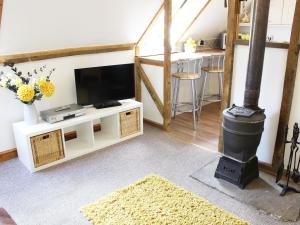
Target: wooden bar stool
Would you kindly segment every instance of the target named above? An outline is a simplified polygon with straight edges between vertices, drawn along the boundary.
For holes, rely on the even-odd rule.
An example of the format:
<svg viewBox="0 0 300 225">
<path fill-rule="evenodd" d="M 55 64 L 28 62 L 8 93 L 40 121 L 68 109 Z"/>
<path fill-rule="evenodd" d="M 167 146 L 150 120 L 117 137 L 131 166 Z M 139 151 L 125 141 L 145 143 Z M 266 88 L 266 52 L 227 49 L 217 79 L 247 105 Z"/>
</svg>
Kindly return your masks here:
<svg viewBox="0 0 300 225">
<path fill-rule="evenodd" d="M 196 82 L 201 76 L 201 71 L 200 69 L 202 64 L 202 60 L 196 59 L 198 60 L 179 60 L 177 63 L 177 72 L 173 74 L 172 75 L 174 81 L 173 90 L 173 99 L 172 97 L 173 103 L 172 101 L 173 118 L 175 118 L 177 112 L 192 112 L 193 114 L 193 128 L 195 131 L 196 127 L 196 116 L 198 120 L 199 102 L 196 87 Z M 189 81 L 191 84 L 191 88 L 192 102 L 179 102 L 178 99 L 179 94 L 180 90 L 180 82 L 184 80 Z M 183 108 L 186 107 L 188 108 Z"/>
<path fill-rule="evenodd" d="M 221 101 L 222 100 L 223 88 L 223 84 L 224 66 L 224 62 L 225 56 L 223 55 L 211 55 L 213 56 L 209 57 L 209 62 L 207 67 L 204 67 L 201 69 L 205 77 L 204 82 L 204 88 L 205 90 L 207 83 L 208 85 L 207 78 L 210 78 L 210 76 L 216 74 L 218 77 L 218 83 L 219 93 L 217 96 L 220 98 L 216 101 Z M 215 95 L 211 95 L 207 96 L 202 96 L 202 97 L 201 101 L 214 101 L 216 100 L 209 100 L 209 98 L 214 96 Z"/>
</svg>

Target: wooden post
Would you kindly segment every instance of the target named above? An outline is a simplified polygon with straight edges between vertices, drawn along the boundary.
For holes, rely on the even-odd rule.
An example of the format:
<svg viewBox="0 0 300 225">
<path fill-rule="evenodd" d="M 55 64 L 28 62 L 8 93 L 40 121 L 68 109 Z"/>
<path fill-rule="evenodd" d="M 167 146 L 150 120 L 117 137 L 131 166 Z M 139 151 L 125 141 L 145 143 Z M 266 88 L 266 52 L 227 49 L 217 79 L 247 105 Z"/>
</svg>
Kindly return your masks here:
<svg viewBox="0 0 300 225">
<path fill-rule="evenodd" d="M 164 19 L 164 120 L 163 124 L 164 130 L 168 131 L 169 129 L 170 124 L 171 120 L 171 42 L 170 44 L 171 37 L 170 30 L 171 32 L 172 12 L 172 0 L 164 0 L 164 8 L 165 12 Z"/>
<path fill-rule="evenodd" d="M 223 96 L 223 100 L 221 106 L 221 118 L 223 118 L 223 113 L 222 115 L 223 110 L 229 107 L 230 105 L 231 97 L 232 77 L 234 61 L 234 52 L 235 44 L 234 44 L 238 36 L 239 26 L 240 3 L 240 0 L 231 0 L 229 1 L 228 2 L 228 12 L 227 33 L 227 37 L 225 57 L 224 72 Z M 219 152 L 223 152 L 223 143 L 222 126 L 220 127 L 219 142 Z"/>
<path fill-rule="evenodd" d="M 3 4 L 3 0 L 0 0 L 0 27 L 1 25 L 2 18 Z"/>
<path fill-rule="evenodd" d="M 136 55 L 135 57 L 134 71 L 135 73 L 135 100 L 141 102 L 141 78 L 139 74 L 139 69 L 138 69 L 140 65 L 139 59 Z"/>
<path fill-rule="evenodd" d="M 297 0 L 295 10 L 290 41 L 290 47 L 289 45 L 287 60 L 285 76 L 283 91 L 281 107 L 278 128 L 275 146 L 272 164 L 273 169 L 277 169 L 280 164 L 284 159 L 283 151 L 284 145 L 283 141 L 284 139 L 284 126 L 288 124 L 289 122 L 290 115 L 293 97 L 294 91 L 295 82 L 299 56 L 299 52 L 300 30 L 300 0 Z"/>
</svg>

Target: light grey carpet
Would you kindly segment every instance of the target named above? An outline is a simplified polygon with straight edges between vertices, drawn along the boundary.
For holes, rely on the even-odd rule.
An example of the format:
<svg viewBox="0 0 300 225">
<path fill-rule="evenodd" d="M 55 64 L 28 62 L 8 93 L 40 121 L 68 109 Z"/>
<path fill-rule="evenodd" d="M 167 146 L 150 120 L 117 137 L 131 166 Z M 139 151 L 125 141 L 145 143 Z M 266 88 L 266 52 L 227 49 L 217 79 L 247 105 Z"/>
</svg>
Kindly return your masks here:
<svg viewBox="0 0 300 225">
<path fill-rule="evenodd" d="M 189 191 L 201 196 L 220 207 L 231 212 L 255 225 L 262 225 L 297 224 L 295 223 L 281 223 L 266 215 L 262 214 L 253 207 L 242 203 L 189 177 L 194 171 L 210 162 L 216 158 L 215 154 L 202 150 L 192 145 L 182 143 L 170 138 L 161 130 L 145 125 L 145 135 L 125 142 L 71 161 L 50 169 L 32 174 L 28 172 L 22 164 L 16 159 L 0 164 L 0 206 L 6 208 L 18 225 L 89 225 L 88 221 L 79 212 L 80 207 L 92 202 L 151 173 L 157 173 Z"/>
<path fill-rule="evenodd" d="M 256 179 L 248 185 L 242 190 L 236 186 L 221 179 L 214 178 L 215 169 L 216 169 L 219 159 L 215 159 L 214 161 L 201 168 L 192 174 L 191 176 L 195 179 L 206 184 L 211 187 L 218 190 L 223 193 L 244 203 L 249 204 L 262 211 L 280 220 L 285 221 L 292 221 L 294 222 L 298 220 L 300 215 L 300 198 L 299 194 L 294 193 L 290 193 L 283 197 L 279 196 L 279 192 L 271 185 L 261 178 Z"/>
</svg>

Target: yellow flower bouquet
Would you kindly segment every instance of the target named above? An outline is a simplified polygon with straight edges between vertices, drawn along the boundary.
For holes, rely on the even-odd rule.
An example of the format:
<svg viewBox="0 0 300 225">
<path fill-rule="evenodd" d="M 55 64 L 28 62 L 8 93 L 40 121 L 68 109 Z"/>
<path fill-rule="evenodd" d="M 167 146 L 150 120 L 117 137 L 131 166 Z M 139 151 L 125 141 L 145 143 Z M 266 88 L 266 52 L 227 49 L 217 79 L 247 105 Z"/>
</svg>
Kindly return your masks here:
<svg viewBox="0 0 300 225">
<path fill-rule="evenodd" d="M 38 69 L 34 69 L 33 72 L 29 72 L 25 75 L 20 71 L 18 69 L 13 63 L 8 63 L 4 65 L 4 68 L 8 68 L 8 71 L 0 71 L 0 86 L 6 88 L 15 93 L 17 98 L 23 103 L 29 105 L 33 104 L 37 100 L 41 100 L 44 96 L 48 97 L 52 96 L 55 90 L 55 85 L 51 82 L 50 78 L 52 74 L 55 70 L 54 68 L 49 70 L 47 70 L 46 66 L 43 66 L 37 70 Z M 47 75 L 44 74 L 47 73 Z"/>
</svg>

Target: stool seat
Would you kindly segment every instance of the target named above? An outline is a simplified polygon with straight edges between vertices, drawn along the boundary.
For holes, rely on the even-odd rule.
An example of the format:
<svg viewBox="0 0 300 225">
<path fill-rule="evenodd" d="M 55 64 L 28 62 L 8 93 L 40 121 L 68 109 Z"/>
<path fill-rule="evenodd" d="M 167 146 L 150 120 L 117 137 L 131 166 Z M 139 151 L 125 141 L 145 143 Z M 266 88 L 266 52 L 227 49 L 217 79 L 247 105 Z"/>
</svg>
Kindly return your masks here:
<svg viewBox="0 0 300 225">
<path fill-rule="evenodd" d="M 176 73 L 172 75 L 175 77 L 181 79 L 199 79 L 200 77 L 200 75 L 196 73 L 186 73 L 182 72 L 180 73 Z"/>
<path fill-rule="evenodd" d="M 223 68 L 213 67 L 203 67 L 202 70 L 209 73 L 224 73 L 224 69 Z"/>
</svg>

